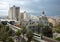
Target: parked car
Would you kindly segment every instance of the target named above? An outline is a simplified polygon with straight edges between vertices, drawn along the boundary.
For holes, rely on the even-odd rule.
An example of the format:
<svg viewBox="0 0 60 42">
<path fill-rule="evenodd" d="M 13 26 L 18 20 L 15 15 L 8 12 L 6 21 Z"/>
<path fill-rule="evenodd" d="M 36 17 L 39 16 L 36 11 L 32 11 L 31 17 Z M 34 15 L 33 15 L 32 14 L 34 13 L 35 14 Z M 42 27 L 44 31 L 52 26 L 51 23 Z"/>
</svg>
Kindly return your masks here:
<svg viewBox="0 0 60 42">
<path fill-rule="evenodd" d="M 12 25 L 16 24 L 15 23 L 15 21 L 10 21 L 9 23 Z"/>
</svg>

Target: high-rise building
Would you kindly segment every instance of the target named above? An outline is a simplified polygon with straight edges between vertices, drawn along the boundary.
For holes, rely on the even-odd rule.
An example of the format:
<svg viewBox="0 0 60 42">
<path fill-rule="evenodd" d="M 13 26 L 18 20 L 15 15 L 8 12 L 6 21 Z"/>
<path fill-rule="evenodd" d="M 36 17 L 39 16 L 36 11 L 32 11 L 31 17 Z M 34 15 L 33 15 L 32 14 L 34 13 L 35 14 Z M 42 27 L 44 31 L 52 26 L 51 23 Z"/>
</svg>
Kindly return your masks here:
<svg viewBox="0 0 60 42">
<path fill-rule="evenodd" d="M 20 19 L 20 7 L 16 7 L 15 4 L 12 8 L 11 6 L 8 13 L 8 18 L 11 20 L 15 20 L 19 21 Z"/>
<path fill-rule="evenodd" d="M 26 11 L 24 11 L 24 19 L 28 20 L 26 19 L 28 19 L 28 15 Z"/>
<path fill-rule="evenodd" d="M 20 20 L 23 20 L 24 18 L 24 13 L 22 11 L 20 14 Z"/>
<path fill-rule="evenodd" d="M 28 15 L 26 11 L 25 11 L 21 13 L 20 14 L 20 19 L 23 20 L 28 20 Z"/>
</svg>

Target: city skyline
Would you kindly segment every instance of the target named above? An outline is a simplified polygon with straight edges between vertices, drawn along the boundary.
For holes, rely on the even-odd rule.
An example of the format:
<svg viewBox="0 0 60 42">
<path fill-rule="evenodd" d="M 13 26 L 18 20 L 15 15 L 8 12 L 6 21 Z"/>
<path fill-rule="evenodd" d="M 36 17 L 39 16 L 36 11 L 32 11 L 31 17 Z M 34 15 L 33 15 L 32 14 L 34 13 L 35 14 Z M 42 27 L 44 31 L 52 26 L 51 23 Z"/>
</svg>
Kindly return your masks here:
<svg viewBox="0 0 60 42">
<path fill-rule="evenodd" d="M 33 15 L 41 15 L 43 8 L 45 8 L 46 15 L 49 16 L 59 16 L 60 14 L 60 0 L 31 0 L 33 1 L 29 0 L 0 0 L 0 16 L 7 16 L 8 14 L 8 12 L 9 8 L 13 6 L 14 5 L 15 5 L 21 8 L 21 11 L 24 11 L 25 10 L 29 13 Z"/>
</svg>

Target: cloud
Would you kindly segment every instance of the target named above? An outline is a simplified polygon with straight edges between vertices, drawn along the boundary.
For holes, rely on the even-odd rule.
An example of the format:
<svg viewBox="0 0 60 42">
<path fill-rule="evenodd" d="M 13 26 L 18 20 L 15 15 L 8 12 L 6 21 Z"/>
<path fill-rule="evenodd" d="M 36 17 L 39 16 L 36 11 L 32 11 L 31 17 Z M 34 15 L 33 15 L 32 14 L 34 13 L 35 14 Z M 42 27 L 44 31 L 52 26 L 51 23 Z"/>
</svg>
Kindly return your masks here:
<svg viewBox="0 0 60 42">
<path fill-rule="evenodd" d="M 8 15 L 8 11 L 9 7 L 12 7 L 14 5 L 19 6 L 21 9 L 21 11 L 25 11 L 25 9 L 28 13 L 36 15 L 40 15 L 43 8 L 46 8 L 46 14 L 48 15 L 52 15 L 52 13 L 54 17 L 57 13 L 59 16 L 60 12 L 60 0 L 0 0 L 0 15 Z"/>
</svg>

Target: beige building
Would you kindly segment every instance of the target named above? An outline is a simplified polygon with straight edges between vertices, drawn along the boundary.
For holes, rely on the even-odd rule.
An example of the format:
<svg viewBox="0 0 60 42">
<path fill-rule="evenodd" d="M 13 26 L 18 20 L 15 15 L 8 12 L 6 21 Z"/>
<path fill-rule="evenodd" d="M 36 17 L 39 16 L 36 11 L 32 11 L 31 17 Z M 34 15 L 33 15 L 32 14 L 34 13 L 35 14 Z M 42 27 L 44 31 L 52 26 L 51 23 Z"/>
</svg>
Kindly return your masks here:
<svg viewBox="0 0 60 42">
<path fill-rule="evenodd" d="M 27 22 L 28 18 L 28 14 L 25 10 L 24 12 L 21 12 L 20 15 L 20 19 L 22 20 L 26 20 Z"/>
<path fill-rule="evenodd" d="M 56 17 L 59 19 L 55 20 L 59 23 L 57 24 L 60 25 L 60 16 Z"/>
<path fill-rule="evenodd" d="M 56 26 L 57 24 L 57 23 L 56 19 L 50 18 L 48 18 L 48 21 L 54 25 L 52 26 Z"/>
<path fill-rule="evenodd" d="M 8 13 L 8 19 L 12 20 L 16 20 L 19 21 L 20 19 L 20 7 L 16 7 L 15 4 L 12 8 L 11 6 Z"/>
</svg>

